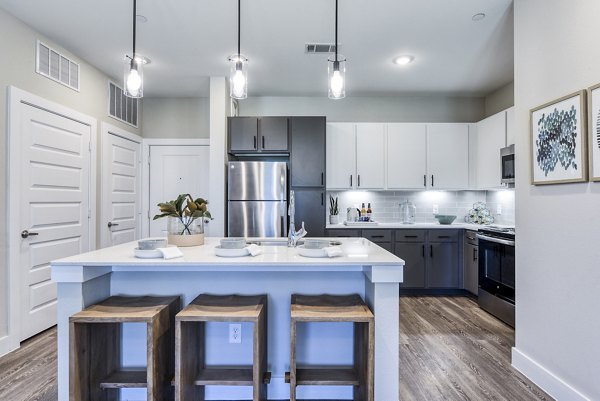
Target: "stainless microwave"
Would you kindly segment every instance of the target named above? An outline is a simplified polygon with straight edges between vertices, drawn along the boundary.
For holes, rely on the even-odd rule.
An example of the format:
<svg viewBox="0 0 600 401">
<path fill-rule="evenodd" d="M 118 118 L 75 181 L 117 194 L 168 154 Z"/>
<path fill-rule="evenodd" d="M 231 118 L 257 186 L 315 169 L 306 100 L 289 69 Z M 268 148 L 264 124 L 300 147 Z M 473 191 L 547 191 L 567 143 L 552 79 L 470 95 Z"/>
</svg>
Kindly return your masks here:
<svg viewBox="0 0 600 401">
<path fill-rule="evenodd" d="M 515 182 L 515 144 L 500 149 L 501 169 L 501 183 L 506 186 L 513 187 Z"/>
</svg>

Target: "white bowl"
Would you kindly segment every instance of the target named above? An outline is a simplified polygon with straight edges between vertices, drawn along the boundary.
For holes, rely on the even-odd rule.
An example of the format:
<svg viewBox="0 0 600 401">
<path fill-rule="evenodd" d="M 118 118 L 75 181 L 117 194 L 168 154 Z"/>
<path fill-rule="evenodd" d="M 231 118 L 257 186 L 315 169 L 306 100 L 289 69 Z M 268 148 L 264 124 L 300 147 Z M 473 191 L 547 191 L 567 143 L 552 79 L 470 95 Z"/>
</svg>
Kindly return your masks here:
<svg viewBox="0 0 600 401">
<path fill-rule="evenodd" d="M 241 249 L 245 247 L 246 247 L 246 239 L 244 238 L 224 238 L 220 240 L 220 247 L 224 249 Z"/>
<path fill-rule="evenodd" d="M 154 250 L 158 248 L 162 248 L 167 246 L 167 239 L 165 238 L 147 238 L 138 241 L 138 246 L 139 250 Z"/>
</svg>

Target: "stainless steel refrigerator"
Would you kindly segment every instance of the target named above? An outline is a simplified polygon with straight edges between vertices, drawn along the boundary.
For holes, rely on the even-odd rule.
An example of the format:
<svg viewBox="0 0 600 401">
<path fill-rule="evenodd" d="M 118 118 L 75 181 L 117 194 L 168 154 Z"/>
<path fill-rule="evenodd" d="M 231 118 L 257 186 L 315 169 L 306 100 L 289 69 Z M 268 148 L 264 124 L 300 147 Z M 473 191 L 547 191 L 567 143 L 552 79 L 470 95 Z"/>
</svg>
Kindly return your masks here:
<svg viewBox="0 0 600 401">
<path fill-rule="evenodd" d="M 229 162 L 228 167 L 228 236 L 233 237 L 286 237 L 287 231 L 287 163 L 282 162 L 242 161 L 240 162 Z"/>
</svg>

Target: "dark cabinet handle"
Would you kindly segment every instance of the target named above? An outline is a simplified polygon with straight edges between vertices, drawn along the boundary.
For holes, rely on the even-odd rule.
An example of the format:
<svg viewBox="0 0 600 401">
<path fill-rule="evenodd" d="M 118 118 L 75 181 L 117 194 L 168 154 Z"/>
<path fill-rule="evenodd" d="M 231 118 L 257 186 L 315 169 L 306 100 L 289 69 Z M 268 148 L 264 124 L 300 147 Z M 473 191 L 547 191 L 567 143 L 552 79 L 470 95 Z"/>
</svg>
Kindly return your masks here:
<svg viewBox="0 0 600 401">
<path fill-rule="evenodd" d="M 403 237 L 408 238 L 418 238 L 418 236 L 416 235 L 406 235 Z"/>
<path fill-rule="evenodd" d="M 261 136 L 262 142 L 262 148 L 265 149 L 265 136 Z"/>
<path fill-rule="evenodd" d="M 434 246 L 430 245 L 430 256 L 432 259 L 433 255 L 433 247 Z"/>
<path fill-rule="evenodd" d="M 357 186 L 360 187 L 360 175 L 357 175 Z"/>
<path fill-rule="evenodd" d="M 386 236 L 382 235 L 372 235 L 371 238 L 383 238 Z"/>
<path fill-rule="evenodd" d="M 350 175 L 350 187 L 354 186 L 353 185 L 353 177 L 354 176 Z"/>
<path fill-rule="evenodd" d="M 253 143 L 254 145 L 253 144 L 254 149 L 257 149 L 257 138 L 255 135 L 253 138 Z"/>
<path fill-rule="evenodd" d="M 424 259 L 425 255 L 425 245 L 422 245 L 422 256 Z"/>
<path fill-rule="evenodd" d="M 108 224 L 108 228 L 110 228 L 114 226 L 118 226 L 120 224 L 116 223 L 109 222 Z"/>
<path fill-rule="evenodd" d="M 21 237 L 25 239 L 29 237 L 30 236 L 36 236 L 40 234 L 35 232 L 30 232 L 27 230 L 23 230 L 21 233 Z"/>
<path fill-rule="evenodd" d="M 432 173 L 431 180 L 431 184 L 433 188 L 434 186 L 434 176 Z"/>
<path fill-rule="evenodd" d="M 324 172 L 322 172 L 321 175 L 321 185 L 324 185 Z"/>
<path fill-rule="evenodd" d="M 324 203 L 324 194 L 325 193 L 321 192 L 321 204 L 323 207 Z"/>
<path fill-rule="evenodd" d="M 446 235 L 440 235 L 436 238 L 452 238 L 450 236 Z"/>
<path fill-rule="evenodd" d="M 423 180 L 423 184 L 425 188 L 426 186 L 426 175 L 422 176 L 424 177 Z"/>
</svg>

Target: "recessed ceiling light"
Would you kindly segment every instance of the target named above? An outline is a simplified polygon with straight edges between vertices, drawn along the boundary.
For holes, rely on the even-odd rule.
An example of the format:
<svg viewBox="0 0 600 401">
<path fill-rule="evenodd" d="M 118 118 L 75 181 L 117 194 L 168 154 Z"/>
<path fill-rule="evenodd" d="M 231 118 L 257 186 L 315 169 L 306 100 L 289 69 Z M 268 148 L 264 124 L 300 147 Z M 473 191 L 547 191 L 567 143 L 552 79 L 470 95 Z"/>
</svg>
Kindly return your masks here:
<svg viewBox="0 0 600 401">
<path fill-rule="evenodd" d="M 147 17 L 143 16 L 144 15 L 137 14 L 136 17 L 138 23 L 146 23 L 148 21 Z"/>
<path fill-rule="evenodd" d="M 393 63 L 399 65 L 403 65 L 401 66 L 407 65 L 414 61 L 414 56 L 406 55 L 401 55 L 403 56 L 399 56 L 393 59 Z"/>
<path fill-rule="evenodd" d="M 484 13 L 478 13 L 472 16 L 472 20 L 476 22 L 479 21 L 483 20 L 486 16 L 486 14 Z"/>
</svg>

